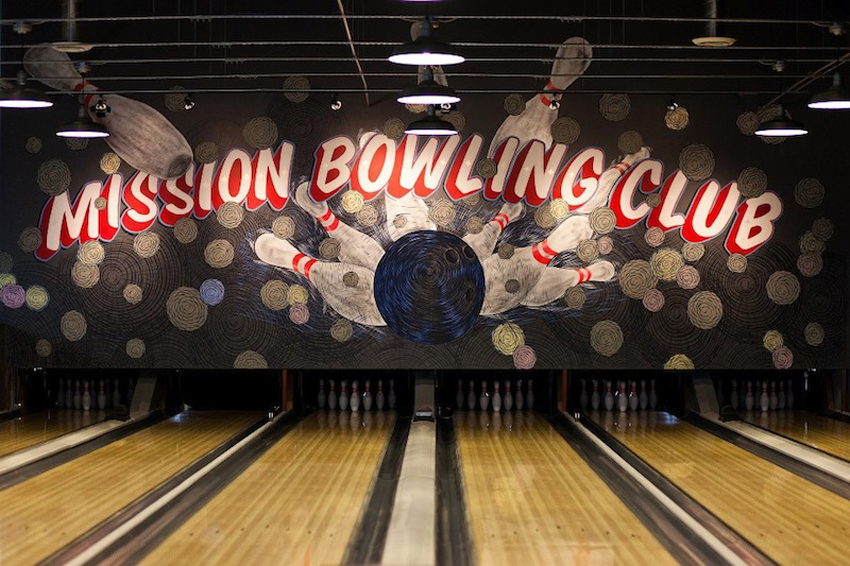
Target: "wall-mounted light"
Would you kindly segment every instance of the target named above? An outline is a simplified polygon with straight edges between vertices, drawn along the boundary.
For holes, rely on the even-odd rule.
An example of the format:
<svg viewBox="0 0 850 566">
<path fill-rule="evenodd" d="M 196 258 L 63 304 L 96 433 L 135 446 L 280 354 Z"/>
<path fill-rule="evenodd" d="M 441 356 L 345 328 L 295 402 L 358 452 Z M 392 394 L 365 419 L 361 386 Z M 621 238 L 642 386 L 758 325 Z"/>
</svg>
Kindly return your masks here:
<svg viewBox="0 0 850 566">
<path fill-rule="evenodd" d="M 444 135 L 453 135 L 457 134 L 457 130 L 451 123 L 436 116 L 435 108 L 432 104 L 426 107 L 426 116 L 409 124 L 408 128 L 404 132 L 408 134 L 437 136 Z"/>
<path fill-rule="evenodd" d="M 109 133 L 104 126 L 98 124 L 91 120 L 83 106 L 79 106 L 77 119 L 65 124 L 56 130 L 56 136 L 67 138 L 104 138 L 109 136 Z"/>
<path fill-rule="evenodd" d="M 339 111 L 342 107 L 342 103 L 339 99 L 337 94 L 332 94 L 331 99 L 330 108 L 335 111 Z"/>
<path fill-rule="evenodd" d="M 107 114 L 111 112 L 111 108 L 105 101 L 102 95 L 100 95 L 96 103 L 91 106 L 90 111 L 94 113 L 98 118 L 104 118 Z"/>
<path fill-rule="evenodd" d="M 184 105 L 183 103 L 184 110 L 188 111 L 192 110 L 195 106 L 195 102 L 194 95 L 189 93 L 184 96 Z"/>
<path fill-rule="evenodd" d="M 420 35 L 414 40 L 394 49 L 388 61 L 399 64 L 422 66 L 444 66 L 462 63 L 465 59 L 458 51 L 449 44 L 437 40 L 434 34 L 433 27 L 426 17 L 425 24 L 420 27 Z"/>
</svg>

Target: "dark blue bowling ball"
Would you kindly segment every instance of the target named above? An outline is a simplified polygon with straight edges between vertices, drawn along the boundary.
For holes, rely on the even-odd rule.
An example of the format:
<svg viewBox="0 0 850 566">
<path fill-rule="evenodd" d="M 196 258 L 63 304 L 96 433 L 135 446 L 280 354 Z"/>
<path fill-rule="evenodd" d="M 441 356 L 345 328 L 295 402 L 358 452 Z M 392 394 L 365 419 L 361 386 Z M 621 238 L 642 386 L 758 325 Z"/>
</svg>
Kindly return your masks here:
<svg viewBox="0 0 850 566">
<path fill-rule="evenodd" d="M 461 239 L 449 233 L 430 231 L 419 231 L 405 235 L 390 246 L 377 267 L 374 288 L 378 309 L 390 328 L 403 339 L 422 344 L 439 344 L 452 341 L 462 336 L 473 327 L 479 315 L 484 299 L 485 285 L 483 269 L 473 249 Z"/>
</svg>

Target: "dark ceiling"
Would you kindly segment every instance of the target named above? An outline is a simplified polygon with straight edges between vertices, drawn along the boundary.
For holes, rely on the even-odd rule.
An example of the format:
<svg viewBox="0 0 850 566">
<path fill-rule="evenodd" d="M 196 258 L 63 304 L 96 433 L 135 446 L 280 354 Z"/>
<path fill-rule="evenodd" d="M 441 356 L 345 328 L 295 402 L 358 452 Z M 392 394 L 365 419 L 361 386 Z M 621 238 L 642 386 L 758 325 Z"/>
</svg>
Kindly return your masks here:
<svg viewBox="0 0 850 566">
<path fill-rule="evenodd" d="M 725 31 L 739 40 L 732 48 L 707 50 L 694 47 L 690 39 L 704 31 L 705 2 L 635 1 L 492 1 L 450 0 L 442 2 L 362 1 L 343 0 L 353 40 L 374 103 L 412 82 L 413 72 L 385 61 L 393 46 L 409 39 L 412 18 L 429 12 L 438 19 L 440 38 L 460 45 L 469 61 L 447 70 L 450 85 L 462 92 L 522 92 L 541 88 L 549 74 L 557 44 L 571 36 L 582 35 L 594 45 L 594 62 L 584 77 L 570 88 L 570 92 L 685 93 L 733 94 L 765 96 L 779 87 L 771 64 L 779 58 L 787 62 L 784 80 L 786 89 L 808 92 L 825 88 L 837 55 L 847 55 L 847 35 L 837 38 L 827 29 L 831 22 L 846 20 L 850 2 L 782 1 L 727 2 L 720 16 L 730 20 Z M 337 1 L 230 1 L 223 0 L 127 2 L 83 0 L 79 4 L 79 38 L 96 46 L 88 53 L 71 57 L 92 62 L 91 79 L 104 89 L 123 92 L 162 91 L 178 84 L 197 92 L 235 89 L 280 91 L 285 77 L 295 74 L 306 75 L 317 92 L 357 92 L 365 89 L 351 52 Z M 21 55 L 20 38 L 13 30 L 15 20 L 28 20 L 36 25 L 23 39 L 26 45 L 62 39 L 61 2 L 57 1 L 2 1 L 2 77 L 13 79 Z M 286 18 L 243 17 L 259 15 L 290 15 Z"/>
</svg>

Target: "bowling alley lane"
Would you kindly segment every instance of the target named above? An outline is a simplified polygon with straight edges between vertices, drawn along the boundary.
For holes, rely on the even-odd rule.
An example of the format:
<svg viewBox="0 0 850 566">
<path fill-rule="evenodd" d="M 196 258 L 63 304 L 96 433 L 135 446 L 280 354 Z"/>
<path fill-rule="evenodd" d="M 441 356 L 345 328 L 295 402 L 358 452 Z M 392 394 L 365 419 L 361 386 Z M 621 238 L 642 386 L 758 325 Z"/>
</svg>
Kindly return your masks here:
<svg viewBox="0 0 850 566">
<path fill-rule="evenodd" d="M 0 456 L 4 456 L 12 453 L 21 450 L 99 422 L 105 418 L 105 411 L 79 411 L 60 409 L 52 409 L 25 415 L 21 417 L 8 420 L 0 423 Z"/>
<path fill-rule="evenodd" d="M 0 562 L 6 559 L 18 564 L 32 564 L 48 556 L 160 484 L 203 455 L 259 420 L 263 415 L 246 412 L 189 412 L 181 414 L 135 433 L 0 492 Z"/>
<path fill-rule="evenodd" d="M 318 412 L 307 417 L 275 444 L 237 478 L 167 538 L 145 558 L 144 564 L 157 565 L 175 562 L 201 564 L 244 564 L 247 548 L 257 563 L 264 557 L 274 564 L 335 564 L 341 562 L 351 535 L 370 489 L 395 422 L 395 417 L 384 413 Z"/>
<path fill-rule="evenodd" d="M 744 418 L 748 422 L 844 459 L 850 460 L 850 423 L 844 422 L 828 417 L 805 411 L 753 411 L 746 414 Z"/>
<path fill-rule="evenodd" d="M 479 564 L 535 564 L 606 563 L 667 564 L 675 562 L 658 541 L 559 434 L 538 414 L 521 412 L 498 415 L 471 412 L 455 416 L 461 465 L 473 540 Z"/>
<path fill-rule="evenodd" d="M 615 438 L 775 561 L 788 564 L 805 562 L 823 564 L 847 564 L 846 541 L 850 535 L 850 501 L 839 496 L 674 416 L 663 412 L 617 414 L 610 412 L 593 414 L 591 418 Z"/>
</svg>

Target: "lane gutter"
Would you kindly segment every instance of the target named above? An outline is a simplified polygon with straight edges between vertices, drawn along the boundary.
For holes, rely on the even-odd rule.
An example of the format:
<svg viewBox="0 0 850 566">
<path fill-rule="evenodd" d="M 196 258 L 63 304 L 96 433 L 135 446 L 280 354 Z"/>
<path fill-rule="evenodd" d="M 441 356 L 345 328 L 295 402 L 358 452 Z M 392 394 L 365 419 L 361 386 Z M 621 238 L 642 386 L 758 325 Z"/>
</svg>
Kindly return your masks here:
<svg viewBox="0 0 850 566">
<path fill-rule="evenodd" d="M 446 566 L 458 566 L 473 565 L 477 563 L 475 554 L 465 496 L 465 490 L 460 464 L 459 448 L 454 418 L 437 418 L 437 510 L 436 524 L 437 563 Z"/>
</svg>

